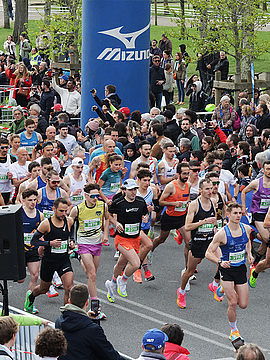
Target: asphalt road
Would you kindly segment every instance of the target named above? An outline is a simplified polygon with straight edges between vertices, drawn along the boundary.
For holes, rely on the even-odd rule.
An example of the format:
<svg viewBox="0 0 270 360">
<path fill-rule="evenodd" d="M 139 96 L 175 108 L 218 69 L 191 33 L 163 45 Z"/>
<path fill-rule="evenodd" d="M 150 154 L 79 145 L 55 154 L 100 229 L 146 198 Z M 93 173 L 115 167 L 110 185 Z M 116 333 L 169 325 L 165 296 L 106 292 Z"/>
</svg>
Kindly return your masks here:
<svg viewBox="0 0 270 360">
<path fill-rule="evenodd" d="M 184 330 L 185 335 L 183 344 L 190 352 L 190 359 L 195 360 L 225 359 L 229 360 L 235 358 L 232 346 L 229 339 L 230 328 L 227 317 L 227 300 L 220 302 L 215 301 L 212 294 L 208 289 L 208 284 L 212 279 L 215 272 L 215 265 L 204 259 L 198 268 L 197 280 L 191 282 L 191 290 L 186 294 L 187 309 L 180 309 L 176 303 L 176 291 L 179 286 L 180 273 L 184 266 L 183 245 L 178 245 L 170 235 L 166 242 L 155 250 L 153 262 L 150 268 L 156 279 L 148 283 L 138 284 L 129 278 L 127 288 L 128 298 L 117 297 L 114 304 L 109 303 L 106 296 L 105 280 L 111 279 L 113 267 L 115 263 L 114 254 L 115 250 L 113 244 L 108 247 L 103 247 L 97 278 L 98 295 L 107 318 L 101 324 L 108 338 L 117 350 L 133 358 L 137 358 L 140 354 L 142 337 L 147 329 L 155 327 L 159 328 L 166 323 L 178 323 Z M 256 288 L 250 290 L 250 302 L 246 310 L 238 309 L 238 327 L 246 342 L 252 342 L 257 344 L 265 350 L 266 356 L 270 360 L 269 329 L 270 329 L 268 315 L 269 306 L 270 270 L 260 274 Z M 53 322 L 60 315 L 59 308 L 63 303 L 63 290 L 59 289 L 59 297 L 50 299 L 45 295 L 40 296 L 35 300 L 35 305 L 40 311 L 40 316 Z M 24 299 L 29 281 L 28 275 L 24 284 L 9 282 L 9 304 L 23 310 Z M 74 271 L 74 284 L 81 283 L 87 284 L 86 277 L 78 261 L 73 258 L 72 263 Z"/>
</svg>

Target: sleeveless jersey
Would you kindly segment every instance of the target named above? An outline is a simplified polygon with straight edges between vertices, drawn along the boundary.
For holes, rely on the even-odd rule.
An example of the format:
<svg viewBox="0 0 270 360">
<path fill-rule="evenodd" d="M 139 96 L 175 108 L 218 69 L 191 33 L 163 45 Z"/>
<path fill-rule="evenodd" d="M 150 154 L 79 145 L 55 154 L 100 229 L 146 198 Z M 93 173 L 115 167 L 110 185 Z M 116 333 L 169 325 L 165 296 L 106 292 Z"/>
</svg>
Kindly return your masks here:
<svg viewBox="0 0 270 360">
<path fill-rule="evenodd" d="M 191 231 L 192 242 L 193 241 L 206 241 L 204 240 L 212 241 L 214 234 L 214 224 L 210 224 L 206 223 Z M 197 200 L 198 204 L 198 208 L 193 220 L 194 223 L 198 222 L 206 218 L 215 216 L 215 211 L 214 206 L 211 200 L 210 199 L 211 205 L 210 210 L 204 210 L 201 203 L 200 199 L 198 198 Z"/>
<path fill-rule="evenodd" d="M 11 164 L 11 159 L 9 154 L 7 154 L 7 158 L 5 163 L 0 163 L 0 191 L 4 193 L 9 192 L 11 192 L 12 187 L 11 184 L 11 180 L 8 179 L 8 177 L 7 172 L 9 171 L 9 167 Z"/>
<path fill-rule="evenodd" d="M 78 212 L 78 221 L 77 240 L 78 244 L 99 244 L 101 241 L 101 234 L 102 222 L 104 211 L 105 205 L 103 201 L 98 200 L 93 208 L 89 208 L 86 203 L 86 200 L 77 206 Z"/>
<path fill-rule="evenodd" d="M 53 261 L 58 261 L 62 258 L 68 258 L 68 240 L 70 236 L 70 232 L 68 229 L 67 219 L 65 217 L 64 220 L 64 225 L 61 227 L 57 227 L 52 223 L 51 216 L 48 220 L 50 224 L 50 231 L 48 234 L 44 235 L 44 240 L 47 241 L 51 241 L 56 239 L 60 239 L 62 240 L 60 248 L 58 248 L 51 246 L 45 246 L 44 249 L 44 257 L 48 261 L 55 262 Z"/>
<path fill-rule="evenodd" d="M 229 228 L 227 224 L 224 228 L 227 238 L 227 243 L 224 245 L 220 245 L 220 248 L 222 252 L 221 260 L 226 261 L 231 261 L 230 265 L 233 266 L 241 266 L 239 265 L 245 264 L 245 257 L 246 245 L 249 240 L 244 226 L 241 222 L 240 225 L 242 231 L 242 235 L 238 237 L 233 237 Z"/>
<path fill-rule="evenodd" d="M 25 131 L 21 133 L 20 138 L 20 146 L 25 147 L 29 155 L 32 155 L 32 152 L 35 146 L 38 142 L 38 139 L 36 131 L 34 131 L 31 138 L 29 139 L 27 139 L 25 133 L 27 132 Z"/>
<path fill-rule="evenodd" d="M 36 210 L 36 216 L 33 218 L 27 216 L 24 209 L 22 209 L 23 211 L 23 221 L 24 241 L 24 246 L 25 252 L 29 251 L 30 250 L 38 248 L 30 244 L 34 233 L 37 228 L 41 222 L 41 214 L 39 210 Z"/>
<path fill-rule="evenodd" d="M 178 207 L 174 206 L 167 206 L 166 213 L 170 216 L 182 216 L 186 214 L 187 212 L 187 204 L 189 197 L 189 191 L 188 184 L 186 181 L 184 190 L 182 190 L 178 184 L 177 180 L 173 180 L 172 184 L 173 183 L 175 187 L 175 194 L 166 198 L 166 201 L 170 202 L 174 202 L 179 201 L 183 202 L 182 206 Z"/>
<path fill-rule="evenodd" d="M 165 159 L 165 158 L 162 160 L 165 166 L 164 173 L 164 178 L 169 178 L 173 177 L 176 173 L 177 166 L 178 162 L 177 163 L 176 159 L 173 159 L 173 166 L 170 166 L 166 160 Z M 166 185 L 164 184 L 165 185 L 160 185 L 160 189 L 163 190 L 164 190 Z"/>
<path fill-rule="evenodd" d="M 266 214 L 270 205 L 270 188 L 264 188 L 263 185 L 263 177 L 262 177 L 260 178 L 259 179 L 259 186 L 258 191 L 253 194 L 250 210 L 252 214 L 257 213 L 261 213 Z"/>
<path fill-rule="evenodd" d="M 218 191 L 218 199 L 216 211 L 217 223 L 217 229 L 218 231 L 222 228 L 223 224 L 223 220 L 222 213 L 224 205 L 224 203 L 221 195 Z"/>
<path fill-rule="evenodd" d="M 145 201 L 147 205 L 152 205 L 153 203 L 153 192 L 150 186 L 149 186 L 147 190 L 147 194 L 144 196 L 140 194 L 139 190 L 137 190 L 137 195 L 138 197 L 142 197 Z M 147 223 L 141 223 L 141 229 L 143 230 L 150 229 L 151 223 L 151 215 L 152 213 L 150 211 L 149 215 L 149 219 Z"/>
<path fill-rule="evenodd" d="M 196 186 L 192 186 L 190 189 L 190 200 L 195 200 L 199 195 L 199 184 L 200 180 L 199 180 Z"/>
<path fill-rule="evenodd" d="M 107 168 L 107 166 L 105 162 L 105 154 L 103 154 L 99 157 L 101 157 L 101 166 L 97 169 L 96 170 L 96 183 L 97 183 L 100 177 L 104 170 L 105 171 Z"/>
<path fill-rule="evenodd" d="M 156 171 L 155 165 L 153 157 L 149 156 L 149 170 L 152 174 L 152 179 L 150 180 L 153 180 L 153 177 Z M 142 162 L 141 158 L 139 156 L 138 160 L 137 164 L 138 162 L 138 164 Z"/>
<path fill-rule="evenodd" d="M 61 197 L 61 193 L 59 188 L 56 189 L 56 198 L 53 200 L 48 199 L 45 186 L 42 189 L 42 198 L 40 203 L 38 204 L 37 205 L 37 209 L 41 211 L 44 215 L 44 219 L 49 218 L 53 215 L 53 209 L 52 211 L 53 204 L 55 199 Z"/>
<path fill-rule="evenodd" d="M 73 174 L 69 174 L 70 182 L 70 188 L 71 194 L 70 199 L 73 205 L 74 206 L 78 205 L 84 201 L 85 199 L 84 193 L 83 189 L 86 184 L 86 178 L 84 174 L 82 174 L 81 173 L 82 179 L 81 181 L 76 181 L 72 175 Z M 72 195 L 77 189 L 81 189 L 83 191 L 78 195 Z"/>
<path fill-rule="evenodd" d="M 46 182 L 43 181 L 39 175 L 37 178 L 38 186 L 37 190 L 46 186 L 47 185 Z"/>
</svg>

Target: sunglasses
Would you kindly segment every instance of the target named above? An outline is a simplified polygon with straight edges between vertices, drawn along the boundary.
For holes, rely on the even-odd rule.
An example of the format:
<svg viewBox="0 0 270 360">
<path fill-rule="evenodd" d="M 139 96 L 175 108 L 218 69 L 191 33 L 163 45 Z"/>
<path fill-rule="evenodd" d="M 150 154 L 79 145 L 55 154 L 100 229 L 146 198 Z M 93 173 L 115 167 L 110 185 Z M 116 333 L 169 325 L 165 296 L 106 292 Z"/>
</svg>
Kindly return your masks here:
<svg viewBox="0 0 270 360">
<path fill-rule="evenodd" d="M 213 186 L 221 184 L 220 183 L 220 181 L 216 181 L 212 182 L 212 184 Z"/>
<path fill-rule="evenodd" d="M 8 144 L 7 146 L 1 146 L 0 149 L 3 150 L 8 149 L 9 148 Z"/>
<path fill-rule="evenodd" d="M 159 62 L 161 61 L 157 60 L 152 61 L 154 62 L 161 63 Z"/>
<path fill-rule="evenodd" d="M 99 198 L 99 194 L 90 194 L 92 195 L 87 194 L 89 195 L 91 199 L 96 199 L 94 198 L 98 199 Z"/>
<path fill-rule="evenodd" d="M 196 173 L 200 172 L 200 168 L 195 168 L 197 169 L 192 169 L 190 170 Z"/>
<path fill-rule="evenodd" d="M 52 184 L 58 184 L 56 185 L 60 184 L 60 180 L 50 180 Z"/>
</svg>

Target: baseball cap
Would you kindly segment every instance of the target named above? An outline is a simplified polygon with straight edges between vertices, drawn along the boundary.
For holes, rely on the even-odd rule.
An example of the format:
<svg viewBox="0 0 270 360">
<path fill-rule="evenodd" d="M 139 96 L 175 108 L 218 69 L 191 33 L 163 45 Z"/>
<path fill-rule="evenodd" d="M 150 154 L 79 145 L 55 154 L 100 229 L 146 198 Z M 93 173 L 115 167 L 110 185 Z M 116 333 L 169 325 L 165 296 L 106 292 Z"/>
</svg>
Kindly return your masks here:
<svg viewBox="0 0 270 360">
<path fill-rule="evenodd" d="M 159 121 L 161 124 L 162 122 L 162 124 L 166 122 L 166 120 L 164 116 L 162 115 L 156 115 L 154 119 Z"/>
<path fill-rule="evenodd" d="M 134 179 L 128 179 L 126 180 L 125 180 L 123 184 L 123 188 L 130 190 L 136 188 L 138 188 L 139 187 Z"/>
<path fill-rule="evenodd" d="M 166 110 L 160 113 L 160 114 L 164 116 L 165 117 L 170 118 L 168 119 L 172 119 L 173 115 L 172 111 L 170 110 Z"/>
<path fill-rule="evenodd" d="M 96 118 L 95 120 L 93 120 L 87 123 L 87 126 L 93 131 L 97 131 L 99 127 L 99 122 Z"/>
<path fill-rule="evenodd" d="M 78 165 L 82 165 L 84 164 L 84 160 L 83 159 L 79 157 L 75 157 L 72 161 L 71 165 L 73 166 L 74 164 L 74 166 Z"/>
<path fill-rule="evenodd" d="M 63 110 L 63 106 L 60 104 L 58 103 L 54 105 L 53 108 L 54 110 L 58 111 L 62 111 Z"/>
<path fill-rule="evenodd" d="M 69 80 L 69 76 L 67 75 L 63 75 L 59 78 L 64 80 L 67 81 Z"/>
<path fill-rule="evenodd" d="M 119 111 L 124 114 L 127 115 L 131 114 L 130 113 L 130 109 L 127 107 L 122 107 L 122 109 L 121 107 Z"/>
<path fill-rule="evenodd" d="M 59 129 L 64 128 L 68 128 L 68 126 L 66 122 L 62 122 L 64 123 L 60 123 L 58 127 Z"/>
<path fill-rule="evenodd" d="M 156 328 L 152 328 L 154 329 L 147 330 L 144 336 L 143 335 L 143 340 L 142 340 L 144 349 L 153 350 L 153 346 L 155 351 L 162 348 L 168 340 L 168 336 L 163 332 L 160 330 Z"/>
</svg>

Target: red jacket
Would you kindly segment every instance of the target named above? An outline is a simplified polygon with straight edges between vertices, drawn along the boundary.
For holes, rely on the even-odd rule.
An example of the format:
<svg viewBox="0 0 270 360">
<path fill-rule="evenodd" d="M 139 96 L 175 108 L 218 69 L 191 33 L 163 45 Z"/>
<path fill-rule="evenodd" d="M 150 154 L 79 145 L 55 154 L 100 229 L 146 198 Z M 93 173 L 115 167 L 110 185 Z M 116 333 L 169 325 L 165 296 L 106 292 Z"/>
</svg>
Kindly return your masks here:
<svg viewBox="0 0 270 360">
<path fill-rule="evenodd" d="M 17 88 L 18 86 L 19 80 L 18 78 L 15 84 L 15 80 L 16 76 L 13 72 L 12 69 L 6 69 L 5 71 L 6 75 L 10 81 L 10 85 L 15 85 L 14 87 Z M 31 76 L 27 77 L 27 75 L 26 75 L 23 81 L 24 84 L 23 87 L 28 87 L 28 94 L 27 99 L 31 98 L 30 97 L 30 89 L 32 85 L 32 83 Z M 16 99 L 16 91 L 14 91 L 13 94 L 13 98 Z M 12 83 L 13 81 L 13 84 Z"/>
<path fill-rule="evenodd" d="M 179 345 L 168 342 L 165 343 L 165 348 L 164 355 L 166 358 L 168 360 L 174 355 L 178 355 L 178 357 L 174 359 L 181 360 L 189 360 L 191 359 L 187 356 L 191 353 L 188 350 Z"/>
<path fill-rule="evenodd" d="M 226 135 L 222 130 L 220 127 L 218 127 L 214 129 L 217 135 L 219 136 L 221 143 L 226 143 L 227 136 Z"/>
</svg>

